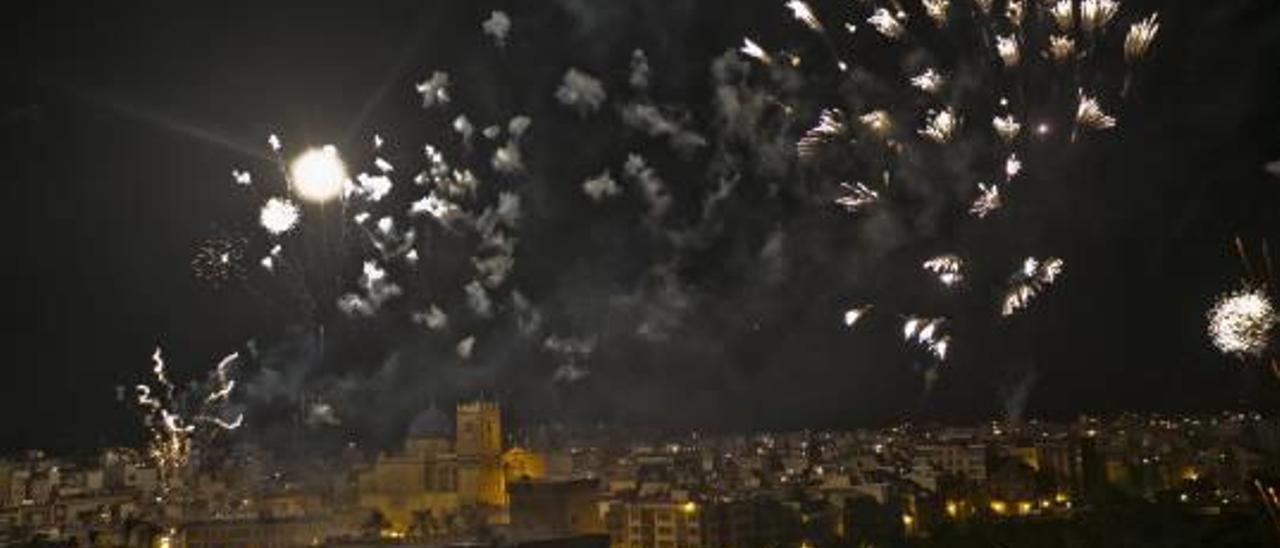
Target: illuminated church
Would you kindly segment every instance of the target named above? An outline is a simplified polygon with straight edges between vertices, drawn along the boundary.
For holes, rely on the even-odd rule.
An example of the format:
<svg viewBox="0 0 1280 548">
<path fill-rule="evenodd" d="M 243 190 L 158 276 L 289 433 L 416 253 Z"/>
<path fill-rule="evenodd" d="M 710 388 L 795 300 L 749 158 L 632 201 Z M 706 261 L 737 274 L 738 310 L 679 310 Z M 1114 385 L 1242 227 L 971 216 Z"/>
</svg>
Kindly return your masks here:
<svg viewBox="0 0 1280 548">
<path fill-rule="evenodd" d="M 398 454 L 380 455 L 369 469 L 358 475 L 359 506 L 379 511 L 393 530 L 402 532 L 425 513 L 440 521 L 464 510 L 478 510 L 491 522 L 505 522 L 507 504 L 506 483 L 509 478 L 522 477 L 538 478 L 543 474 L 541 460 L 526 450 L 515 448 L 504 451 L 499 404 L 490 401 L 458 402 L 454 422 L 433 405 L 419 413 L 410 423 L 403 449 Z"/>
</svg>

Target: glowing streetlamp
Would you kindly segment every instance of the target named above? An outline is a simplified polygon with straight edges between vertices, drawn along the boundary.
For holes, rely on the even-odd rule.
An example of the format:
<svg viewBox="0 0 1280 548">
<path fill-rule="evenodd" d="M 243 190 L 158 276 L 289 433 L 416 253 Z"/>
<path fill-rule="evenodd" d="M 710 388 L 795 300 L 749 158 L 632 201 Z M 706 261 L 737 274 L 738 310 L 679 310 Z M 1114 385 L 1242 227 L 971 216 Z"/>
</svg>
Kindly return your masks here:
<svg viewBox="0 0 1280 548">
<path fill-rule="evenodd" d="M 308 150 L 295 159 L 290 167 L 292 182 L 298 195 L 307 200 L 315 202 L 324 202 L 340 195 L 348 178 L 345 166 L 338 154 L 336 148 L 331 145 L 327 145 L 322 148 Z"/>
</svg>

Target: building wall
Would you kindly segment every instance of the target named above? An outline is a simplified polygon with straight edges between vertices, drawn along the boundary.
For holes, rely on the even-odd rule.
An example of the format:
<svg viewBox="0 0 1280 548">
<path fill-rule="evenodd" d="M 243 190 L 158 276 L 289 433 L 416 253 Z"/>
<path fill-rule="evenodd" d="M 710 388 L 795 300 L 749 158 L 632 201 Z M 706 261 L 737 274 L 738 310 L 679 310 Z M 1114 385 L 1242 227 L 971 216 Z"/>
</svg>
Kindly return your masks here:
<svg viewBox="0 0 1280 548">
<path fill-rule="evenodd" d="M 606 531 L 598 503 L 601 491 L 598 482 L 590 480 L 545 482 L 535 481 L 522 481 L 509 483 L 511 533 L 517 538 L 541 538 L 599 533 Z"/>
<path fill-rule="evenodd" d="M 501 424 L 499 405 L 493 402 L 479 401 L 480 402 L 459 403 L 457 407 L 457 441 L 455 449 L 458 456 L 458 493 L 464 503 L 475 503 L 504 508 L 507 503 L 502 458 Z"/>
<path fill-rule="evenodd" d="M 702 510 L 698 505 L 687 502 L 663 501 L 615 501 L 609 505 L 606 521 L 609 531 L 611 548 L 703 548 Z"/>
</svg>

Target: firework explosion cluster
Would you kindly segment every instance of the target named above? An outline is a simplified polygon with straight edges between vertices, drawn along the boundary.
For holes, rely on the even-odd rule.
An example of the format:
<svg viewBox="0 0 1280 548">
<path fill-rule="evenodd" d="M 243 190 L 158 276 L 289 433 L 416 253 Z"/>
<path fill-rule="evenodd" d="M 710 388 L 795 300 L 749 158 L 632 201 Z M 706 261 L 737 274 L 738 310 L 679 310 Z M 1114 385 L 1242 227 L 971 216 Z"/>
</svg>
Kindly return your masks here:
<svg viewBox="0 0 1280 548">
<path fill-rule="evenodd" d="M 997 218 L 1018 185 L 1040 183 L 1052 177 L 1027 178 L 1022 157 L 1044 158 L 1049 149 L 1076 142 L 1083 133 L 1113 129 L 1117 118 L 1104 110 L 1100 96 L 1124 97 L 1132 86 L 1133 69 L 1147 54 L 1159 28 L 1155 14 L 1130 25 L 1123 44 L 1124 83 L 1117 89 L 1107 89 L 1109 32 L 1121 10 L 1114 0 L 976 1 L 922 0 L 918 6 L 899 2 L 857 1 L 862 20 L 877 36 L 862 36 L 856 19 L 842 25 L 848 35 L 839 38 L 853 45 L 848 56 L 832 45 L 836 38 L 804 2 L 797 0 L 787 3 L 797 19 L 821 38 L 840 77 L 840 86 L 854 88 L 843 105 L 826 107 L 796 144 L 797 156 L 813 172 L 837 180 L 834 203 L 855 216 L 896 213 L 918 197 L 921 176 L 931 179 L 932 192 L 949 192 L 960 201 L 968 193 L 968 206 L 955 208 L 980 221 Z M 1021 269 L 1007 281 L 999 309 L 1001 317 L 1013 316 L 1054 283 L 1064 268 L 1062 259 L 1027 257 Z M 905 339 L 918 342 L 939 360 L 945 359 L 948 338 L 937 334 L 949 320 L 903 314 Z M 963 289 L 968 263 L 961 254 L 953 251 L 925 260 L 921 266 L 946 288 Z M 769 67 L 780 57 L 748 38 L 740 52 Z M 871 309 L 863 303 L 845 312 L 845 323 L 851 327 Z M 899 62 L 857 64 L 857 59 L 887 59 Z M 1066 143 L 1055 134 L 1067 134 Z"/>
<path fill-rule="evenodd" d="M 659 100 L 646 52 L 632 52 L 625 88 L 615 90 L 589 72 L 569 66 L 548 98 L 576 120 L 602 119 L 623 125 L 630 150 L 609 166 L 585 172 L 572 189 L 600 210 L 638 216 L 634 238 L 647 244 L 646 267 L 620 295 L 609 296 L 606 324 L 627 323 L 625 330 L 550 317 L 574 306 L 548 310 L 523 291 L 516 266 L 522 225 L 532 222 L 527 147 L 535 121 L 522 113 L 487 121 L 455 108 L 455 81 L 439 69 L 414 86 L 428 114 L 447 122 L 449 140 L 406 150 L 375 134 L 361 173 L 348 174 L 346 153 L 333 147 L 292 151 L 277 134 L 268 137 L 278 179 L 235 169 L 232 182 L 254 203 L 258 232 L 245 241 L 211 243 L 201 248 L 192 266 L 209 283 L 255 279 L 240 270 L 255 248 L 260 272 L 305 304 L 305 324 L 401 319 L 421 335 L 442 343 L 458 363 L 470 363 L 487 346 L 507 347 L 498 324 L 508 324 L 553 361 L 552 383 L 574 383 L 590 376 L 593 354 L 620 337 L 659 344 L 679 335 L 683 318 L 701 304 L 682 277 L 735 234 L 736 212 L 764 201 L 801 204 L 805 215 L 826 215 L 833 204 L 859 229 L 878 219 L 899 225 L 915 223 L 913 204 L 926 196 L 953 225 L 998 222 L 1023 185 L 1053 181 L 1054 173 L 1036 173 L 1036 163 L 1095 132 L 1116 128 L 1117 118 L 1102 105 L 1117 105 L 1133 86 L 1133 70 L 1148 53 L 1158 28 L 1154 14 L 1132 25 L 1123 41 L 1124 84 L 1112 85 L 1106 60 L 1122 10 L 1114 0 L 998 1 L 854 2 L 858 17 L 832 25 L 802 0 L 792 0 L 781 7 L 817 38 L 819 50 L 772 50 L 747 37 L 742 48 L 712 60 L 710 74 L 715 93 L 709 113 Z M 945 314 L 945 304 L 929 310 L 900 308 L 867 288 L 856 288 L 859 304 L 847 307 L 842 318 L 849 329 L 879 315 L 899 321 L 907 346 L 939 364 L 950 356 L 952 326 L 968 319 Z M 1062 259 L 1027 257 L 1011 277 L 999 280 L 1001 296 L 988 317 L 1012 317 L 1052 286 L 1064 270 Z M 760 242 L 753 253 L 761 279 L 774 284 L 786 279 L 788 249 L 797 244 L 785 228 L 790 205 L 747 216 Z M 962 240 L 933 234 L 920 240 L 949 243 L 910 263 L 958 299 L 978 281 Z M 156 416 L 157 459 L 179 463 L 190 450 L 190 424 L 172 422 L 149 392 L 139 401 Z M 663 162 L 652 157 L 656 143 L 701 172 L 700 184 L 677 187 L 664 180 Z M 480 27 L 500 50 L 512 41 L 512 18 L 495 11 Z M 328 425 L 339 422 L 343 410 L 320 400 Z M 801 188 L 782 185 L 796 177 L 810 182 Z M 320 239 L 320 257 L 307 247 Z"/>
<path fill-rule="evenodd" d="M 1242 239 L 1238 236 L 1235 240 L 1235 250 L 1244 269 L 1245 277 L 1238 289 L 1220 295 L 1207 312 L 1207 329 L 1209 337 L 1214 346 L 1223 353 L 1244 360 L 1258 360 L 1270 363 L 1273 373 L 1280 377 L 1280 364 L 1273 353 L 1272 346 L 1275 326 L 1280 322 L 1275 305 L 1274 289 L 1276 285 L 1270 257 L 1270 249 L 1265 239 L 1260 243 L 1261 267 L 1257 269 Z"/>
<path fill-rule="evenodd" d="M 204 383 L 192 383 L 187 390 L 179 390 L 169 378 L 161 351 L 158 347 L 152 356 L 154 385 L 138 384 L 136 402 L 144 412 L 144 422 L 150 436 L 148 454 L 158 469 L 161 497 L 168 497 L 180 488 L 199 445 L 205 443 L 223 432 L 238 429 L 244 417 L 238 413 L 228 419 L 228 402 L 235 385 L 230 371 L 240 356 L 232 354 L 222 359 L 211 372 Z"/>
<path fill-rule="evenodd" d="M 1276 314 L 1269 295 L 1260 289 L 1241 289 L 1221 296 L 1208 313 L 1209 333 L 1215 346 L 1224 353 L 1245 357 L 1260 357 L 1267 351 L 1272 335 L 1272 330 L 1277 321 Z"/>
</svg>

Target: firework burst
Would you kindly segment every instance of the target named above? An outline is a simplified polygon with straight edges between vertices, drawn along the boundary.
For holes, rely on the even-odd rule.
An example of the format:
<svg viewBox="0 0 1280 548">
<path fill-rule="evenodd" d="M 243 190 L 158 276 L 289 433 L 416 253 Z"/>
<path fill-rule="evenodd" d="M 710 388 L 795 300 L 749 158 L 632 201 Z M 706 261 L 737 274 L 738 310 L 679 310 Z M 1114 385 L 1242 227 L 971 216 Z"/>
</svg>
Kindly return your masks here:
<svg viewBox="0 0 1280 548">
<path fill-rule="evenodd" d="M 1075 40 L 1071 37 L 1059 35 L 1054 35 L 1049 38 L 1048 53 L 1051 59 L 1059 63 L 1064 63 L 1068 61 L 1073 57 L 1075 50 Z"/>
<path fill-rule="evenodd" d="M 261 226 L 269 233 L 275 237 L 292 231 L 296 226 L 301 216 L 300 211 L 294 203 L 286 199 L 278 198 L 270 198 L 262 207 L 259 218 Z"/>
<path fill-rule="evenodd" d="M 890 40 L 898 40 L 905 32 L 905 28 L 896 16 L 884 8 L 878 8 L 866 21 L 882 35 Z"/>
<path fill-rule="evenodd" d="M 773 59 L 768 53 L 755 42 L 748 38 L 744 38 L 744 44 L 739 48 L 739 52 L 747 56 L 755 59 L 765 64 L 773 64 Z"/>
<path fill-rule="evenodd" d="M 1159 29 L 1158 14 L 1152 14 L 1147 18 L 1132 24 L 1129 29 L 1125 39 L 1124 46 L 1125 60 L 1130 63 L 1136 63 L 1145 57 Z"/>
<path fill-rule="evenodd" d="M 230 281 L 242 278 L 245 273 L 244 263 L 245 251 L 248 241 L 245 236 L 218 236 L 207 239 L 198 246 L 191 261 L 192 274 L 199 280 L 216 288 Z"/>
<path fill-rule="evenodd" d="M 138 385 L 136 402 L 143 412 L 144 423 L 149 433 L 148 455 L 158 470 L 162 497 L 168 497 L 181 487 L 195 449 L 221 432 L 238 429 L 244 417 L 238 414 L 230 419 L 225 418 L 225 407 L 236 384 L 231 377 L 231 369 L 238 359 L 238 354 L 231 354 L 221 360 L 203 384 L 192 384 L 188 391 L 180 392 L 169 378 L 161 351 L 158 347 L 152 355 L 152 371 L 155 387 L 145 384 Z"/>
<path fill-rule="evenodd" d="M 1075 120 L 1078 128 L 1084 128 L 1094 130 L 1112 129 L 1116 124 L 1116 119 L 1103 111 L 1096 98 L 1086 95 L 1083 90 L 1079 90 Z M 1073 139 L 1075 134 L 1073 131 Z"/>
<path fill-rule="evenodd" d="M 797 154 L 802 159 L 811 159 L 822 146 L 835 140 L 846 131 L 843 112 L 838 109 L 824 109 L 821 113 L 817 124 L 806 132 L 797 142 Z"/>
<path fill-rule="evenodd" d="M 864 184 L 859 182 L 852 185 L 845 183 L 841 183 L 842 194 L 835 199 L 835 203 L 851 213 L 856 213 L 869 206 L 879 201 L 880 197 L 878 192 L 869 188 Z"/>
<path fill-rule="evenodd" d="M 955 111 L 949 107 L 941 110 L 930 112 L 926 119 L 925 126 L 918 131 L 920 135 L 939 144 L 945 144 L 950 142 L 960 123 Z"/>
<path fill-rule="evenodd" d="M 978 183 L 978 195 L 970 205 L 969 213 L 980 219 L 986 217 L 1003 206 L 1003 201 L 999 188 L 996 184 Z"/>
<path fill-rule="evenodd" d="M 942 75 L 932 68 L 928 68 L 916 75 L 912 77 L 910 81 L 913 86 L 922 91 L 929 93 L 937 93 L 942 87 L 945 81 Z"/>
<path fill-rule="evenodd" d="M 963 282 L 964 278 L 963 272 L 964 262 L 962 258 L 954 254 L 946 254 L 929 259 L 922 264 L 923 269 L 934 274 L 938 281 L 945 286 L 949 288 L 954 287 Z"/>
<path fill-rule="evenodd" d="M 1260 288 L 1244 288 L 1220 296 L 1208 313 L 1208 333 L 1213 344 L 1224 353 L 1241 357 L 1262 357 L 1269 349 L 1277 319 L 1274 305 L 1268 293 Z"/>
<path fill-rule="evenodd" d="M 1008 317 L 1026 308 L 1044 290 L 1053 285 L 1062 272 L 1065 264 L 1062 259 L 1050 257 L 1042 261 L 1034 257 L 1029 257 L 1024 260 L 1023 267 L 1012 277 L 1009 285 L 1006 290 L 1001 309 L 1002 316 Z"/>
<path fill-rule="evenodd" d="M 791 10 L 794 17 L 813 30 L 820 32 L 824 31 L 823 26 L 808 4 L 800 0 L 791 0 L 785 5 Z"/>
<path fill-rule="evenodd" d="M 1119 3 L 1114 0 L 1080 0 L 1080 23 L 1082 28 L 1086 33 L 1101 32 L 1106 28 L 1118 11 Z"/>
<path fill-rule="evenodd" d="M 1009 68 L 1017 67 L 1021 59 L 1020 47 L 1015 36 L 996 36 L 996 49 L 998 54 L 1004 65 Z"/>
<path fill-rule="evenodd" d="M 874 110 L 859 117 L 859 121 L 875 134 L 881 137 L 885 136 L 893 127 L 892 120 L 887 111 L 881 110 Z"/>
</svg>

